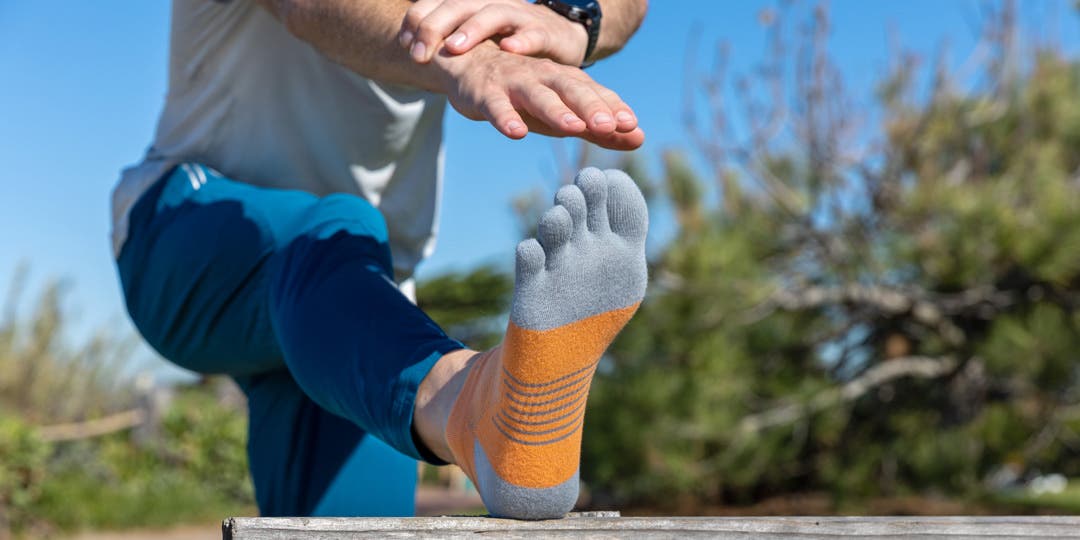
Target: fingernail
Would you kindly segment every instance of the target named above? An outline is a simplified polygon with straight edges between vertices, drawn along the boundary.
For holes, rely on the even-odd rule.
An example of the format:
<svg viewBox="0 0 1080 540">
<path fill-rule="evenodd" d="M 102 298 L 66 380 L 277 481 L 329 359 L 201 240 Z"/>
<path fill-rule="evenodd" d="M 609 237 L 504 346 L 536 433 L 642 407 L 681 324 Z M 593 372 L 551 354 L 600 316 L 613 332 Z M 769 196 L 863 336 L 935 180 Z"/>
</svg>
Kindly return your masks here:
<svg viewBox="0 0 1080 540">
<path fill-rule="evenodd" d="M 571 113 L 565 113 L 562 118 L 563 122 L 567 125 L 571 125 L 579 123 L 580 119 L 575 115 Z"/>
<path fill-rule="evenodd" d="M 416 42 L 413 46 L 411 50 L 411 56 L 416 60 L 423 60 L 425 56 L 426 48 L 425 44 L 422 42 Z"/>
<path fill-rule="evenodd" d="M 625 123 L 634 121 L 634 116 L 628 112 L 624 111 L 619 111 L 616 115 L 617 120 L 621 123 Z"/>
<path fill-rule="evenodd" d="M 611 116 L 605 113 L 599 113 L 593 116 L 593 120 L 596 125 L 601 125 L 608 124 L 612 122 Z"/>
<path fill-rule="evenodd" d="M 523 126 L 520 122 L 516 121 L 512 121 L 507 124 L 507 130 L 511 132 L 515 131 L 523 127 Z"/>
<path fill-rule="evenodd" d="M 447 41 L 449 45 L 456 47 L 463 45 L 466 40 L 466 36 L 463 32 L 458 32 L 449 37 Z"/>
<path fill-rule="evenodd" d="M 413 41 L 414 35 L 411 31 L 406 30 L 400 34 L 399 39 L 400 44 L 404 47 L 408 47 L 411 42 Z"/>
</svg>

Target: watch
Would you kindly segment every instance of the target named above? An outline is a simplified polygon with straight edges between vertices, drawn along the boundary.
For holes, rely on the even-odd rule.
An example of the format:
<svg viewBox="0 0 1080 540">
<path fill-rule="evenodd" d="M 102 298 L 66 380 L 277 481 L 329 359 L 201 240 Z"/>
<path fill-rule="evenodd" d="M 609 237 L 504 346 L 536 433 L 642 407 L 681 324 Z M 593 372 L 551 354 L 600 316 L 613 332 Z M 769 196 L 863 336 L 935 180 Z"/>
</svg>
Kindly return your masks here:
<svg viewBox="0 0 1080 540">
<path fill-rule="evenodd" d="M 588 61 L 595 49 L 599 37 L 602 14 L 598 0 L 535 0 L 535 4 L 543 5 L 572 21 L 582 24 L 587 32 L 588 40 L 582 68 L 591 66 L 594 62 Z"/>
</svg>

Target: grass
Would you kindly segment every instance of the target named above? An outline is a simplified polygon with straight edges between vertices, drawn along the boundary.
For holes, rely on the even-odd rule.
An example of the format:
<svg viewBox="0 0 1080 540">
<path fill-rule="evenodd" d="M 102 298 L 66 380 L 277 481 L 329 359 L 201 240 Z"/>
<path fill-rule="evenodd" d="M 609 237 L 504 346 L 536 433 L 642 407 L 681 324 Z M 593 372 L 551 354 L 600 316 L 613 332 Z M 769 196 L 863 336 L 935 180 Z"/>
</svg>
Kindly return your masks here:
<svg viewBox="0 0 1080 540">
<path fill-rule="evenodd" d="M 228 515 L 243 515 L 255 513 L 253 507 L 231 500 L 180 474 L 165 474 L 139 481 L 128 481 L 104 485 L 86 474 L 68 473 L 50 479 L 44 486 L 39 508 L 39 518 L 62 530 L 97 529 L 115 530 L 136 527 L 160 528 L 187 523 L 212 521 Z"/>
<path fill-rule="evenodd" d="M 1074 514 L 1080 512 L 1080 479 L 1072 479 L 1061 493 L 1053 493 L 1035 494 L 1025 489 L 1012 490 L 993 497 L 993 502 L 1014 506 L 1036 512 L 1048 511 Z"/>
</svg>

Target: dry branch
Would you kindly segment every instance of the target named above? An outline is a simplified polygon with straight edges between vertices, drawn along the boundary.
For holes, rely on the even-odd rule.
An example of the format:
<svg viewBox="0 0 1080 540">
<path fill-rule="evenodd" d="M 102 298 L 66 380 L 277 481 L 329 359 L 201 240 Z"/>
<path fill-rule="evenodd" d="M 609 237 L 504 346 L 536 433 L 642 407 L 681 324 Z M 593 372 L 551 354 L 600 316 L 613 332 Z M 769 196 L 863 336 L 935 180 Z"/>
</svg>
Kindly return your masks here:
<svg viewBox="0 0 1080 540">
<path fill-rule="evenodd" d="M 49 442 L 56 442 L 78 440 L 102 436 L 136 427 L 144 423 L 148 417 L 147 413 L 142 409 L 133 409 L 101 418 L 81 422 L 58 424 L 39 428 L 38 432 L 42 439 Z"/>
<path fill-rule="evenodd" d="M 773 294 L 767 301 L 751 310 L 750 322 L 759 320 L 777 308 L 793 311 L 840 304 L 854 304 L 871 306 L 883 313 L 893 315 L 910 312 L 913 318 L 921 324 L 938 331 L 942 338 L 951 345 L 961 345 L 965 340 L 965 334 L 946 315 L 944 308 L 955 307 L 951 305 L 940 305 L 917 292 L 874 285 L 848 284 L 843 286 L 827 287 L 809 286 L 796 289 L 782 289 Z M 992 300 L 992 296 L 981 295 L 976 291 L 969 291 L 970 295 L 976 298 L 966 300 L 972 303 L 983 299 Z M 955 300 L 949 304 L 959 304 Z"/>
<path fill-rule="evenodd" d="M 805 403 L 788 404 L 745 417 L 739 422 L 738 431 L 743 434 L 753 434 L 770 427 L 791 423 L 840 404 L 853 401 L 873 389 L 893 380 L 903 377 L 934 378 L 949 374 L 956 366 L 956 362 L 949 358 L 932 358 L 916 356 L 893 359 L 873 367 L 858 377 L 840 386 L 827 389 L 813 396 Z"/>
</svg>

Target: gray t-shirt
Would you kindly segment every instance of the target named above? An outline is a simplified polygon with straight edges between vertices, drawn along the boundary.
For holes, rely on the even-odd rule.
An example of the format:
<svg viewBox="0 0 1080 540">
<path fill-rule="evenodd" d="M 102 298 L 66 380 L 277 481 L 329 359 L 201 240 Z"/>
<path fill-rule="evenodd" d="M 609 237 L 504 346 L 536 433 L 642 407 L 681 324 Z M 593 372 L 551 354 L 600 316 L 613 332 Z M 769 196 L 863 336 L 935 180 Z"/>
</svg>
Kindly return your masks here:
<svg viewBox="0 0 1080 540">
<path fill-rule="evenodd" d="M 127 213 L 141 194 L 172 166 L 189 160 L 214 168 L 229 178 L 259 186 L 302 190 L 318 195 L 343 192 L 361 196 L 379 208 L 387 221 L 397 280 L 405 279 L 433 248 L 442 176 L 442 119 L 446 104 L 445 97 L 410 88 L 380 83 L 362 77 L 325 58 L 310 45 L 292 36 L 279 21 L 251 0 L 216 2 L 205 0 L 173 0 L 168 92 L 152 146 L 141 163 L 125 170 L 113 194 L 113 248 L 118 255 L 127 234 Z"/>
</svg>

